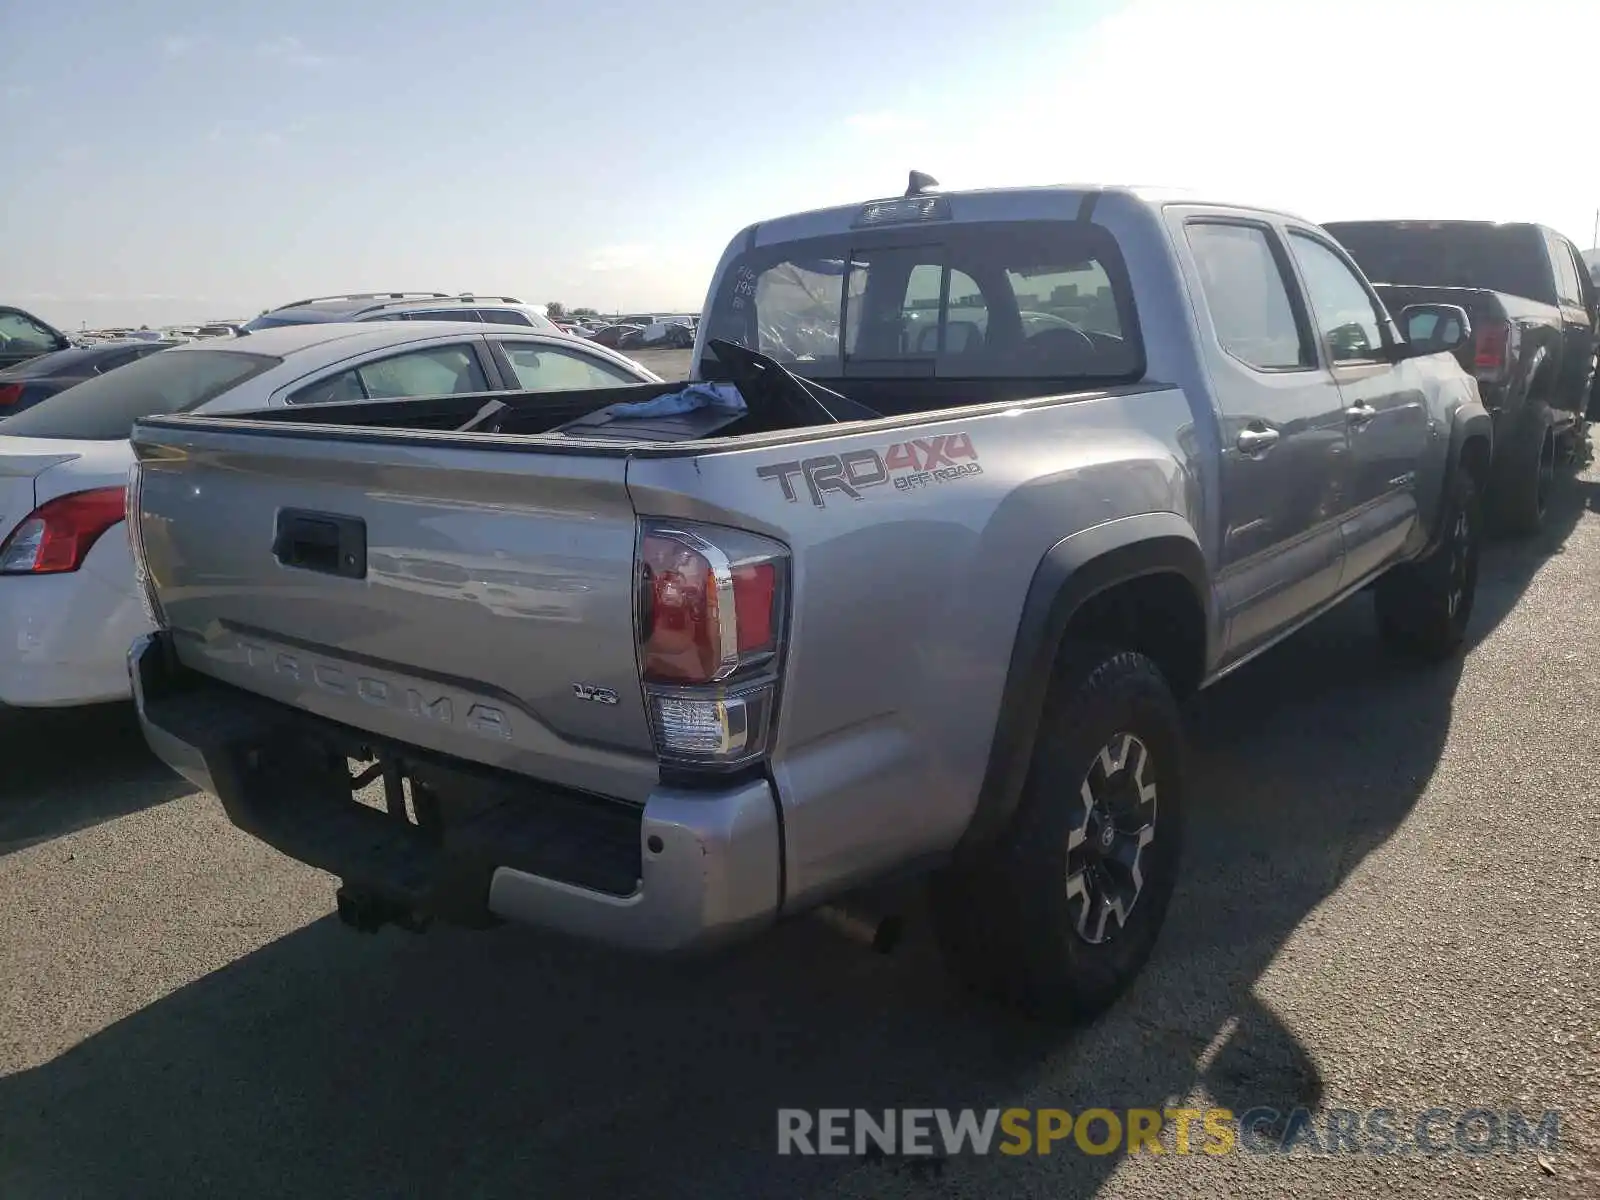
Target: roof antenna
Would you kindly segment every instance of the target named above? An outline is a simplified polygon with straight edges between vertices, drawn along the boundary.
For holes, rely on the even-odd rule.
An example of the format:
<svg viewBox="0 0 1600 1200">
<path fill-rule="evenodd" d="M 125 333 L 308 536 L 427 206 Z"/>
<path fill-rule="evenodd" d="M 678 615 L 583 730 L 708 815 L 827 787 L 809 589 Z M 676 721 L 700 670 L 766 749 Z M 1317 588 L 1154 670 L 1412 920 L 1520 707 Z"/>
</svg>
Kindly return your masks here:
<svg viewBox="0 0 1600 1200">
<path fill-rule="evenodd" d="M 907 198 L 922 194 L 938 186 L 940 182 L 930 175 L 913 169 L 909 176 L 908 186 L 905 194 Z"/>
</svg>

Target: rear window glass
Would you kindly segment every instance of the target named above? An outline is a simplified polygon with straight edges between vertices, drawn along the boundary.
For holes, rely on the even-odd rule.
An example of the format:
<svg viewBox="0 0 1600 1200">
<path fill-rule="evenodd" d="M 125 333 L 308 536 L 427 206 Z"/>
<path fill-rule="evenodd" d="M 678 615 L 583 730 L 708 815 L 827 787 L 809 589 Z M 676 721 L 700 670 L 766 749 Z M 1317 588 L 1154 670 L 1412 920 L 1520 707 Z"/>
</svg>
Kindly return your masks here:
<svg viewBox="0 0 1600 1200">
<path fill-rule="evenodd" d="M 247 333 L 272 328 L 352 320 L 353 310 L 347 305 L 339 304 L 331 306 L 305 305 L 263 313 L 245 323 L 242 327 Z"/>
<path fill-rule="evenodd" d="M 1534 227 L 1455 224 L 1332 223 L 1323 227 L 1344 247 L 1370 281 L 1384 284 L 1457 287 L 1491 290 L 1551 304 L 1556 302 L 1554 283 L 1542 238 Z"/>
<path fill-rule="evenodd" d="M 92 378 L 0 422 L 0 436 L 97 440 L 115 440 L 129 437 L 133 422 L 141 417 L 190 411 L 282 361 L 276 357 L 227 351 L 181 350 L 158 353 L 110 373 Z"/>
<path fill-rule="evenodd" d="M 531 327 L 535 324 L 528 316 L 518 310 L 483 309 L 478 311 L 481 320 L 487 323 L 515 325 Z"/>
<path fill-rule="evenodd" d="M 0 378 L 12 379 L 45 377 L 57 374 L 90 373 L 98 361 L 107 358 L 107 350 L 97 348 L 76 348 L 48 353 L 0 371 Z"/>
<path fill-rule="evenodd" d="M 757 248 L 732 262 L 714 298 L 709 334 L 759 351 L 811 377 L 890 376 L 1133 380 L 1143 374 L 1144 361 L 1131 290 L 1115 240 L 1103 227 L 1078 222 L 1011 222 L 872 231 Z"/>
<path fill-rule="evenodd" d="M 275 316 L 263 314 L 245 323 L 242 328 L 249 333 L 271 328 L 291 326 L 311 323 L 317 319 L 298 316 Z"/>
</svg>

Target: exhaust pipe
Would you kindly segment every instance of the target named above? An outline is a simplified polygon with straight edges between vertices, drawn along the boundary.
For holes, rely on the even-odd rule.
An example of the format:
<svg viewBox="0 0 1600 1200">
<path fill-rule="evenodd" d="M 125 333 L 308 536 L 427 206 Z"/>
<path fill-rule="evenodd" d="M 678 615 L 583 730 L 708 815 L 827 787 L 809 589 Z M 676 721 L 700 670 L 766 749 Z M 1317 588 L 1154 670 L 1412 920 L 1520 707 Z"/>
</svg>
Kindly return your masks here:
<svg viewBox="0 0 1600 1200">
<path fill-rule="evenodd" d="M 824 905 L 814 911 L 817 918 L 841 935 L 879 954 L 889 955 L 900 941 L 904 930 L 903 918 L 894 914 L 866 914 L 855 912 L 838 905 Z"/>
</svg>

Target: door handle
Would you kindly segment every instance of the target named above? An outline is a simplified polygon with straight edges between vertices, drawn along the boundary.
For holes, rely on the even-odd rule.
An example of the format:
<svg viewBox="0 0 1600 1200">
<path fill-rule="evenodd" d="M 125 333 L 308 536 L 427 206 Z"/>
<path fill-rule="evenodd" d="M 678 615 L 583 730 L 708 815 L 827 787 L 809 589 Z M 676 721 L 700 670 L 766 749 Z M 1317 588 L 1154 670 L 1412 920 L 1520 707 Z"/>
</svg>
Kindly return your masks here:
<svg viewBox="0 0 1600 1200">
<path fill-rule="evenodd" d="M 1376 416 L 1376 409 L 1366 403 L 1362 402 L 1345 409 L 1345 415 L 1350 424 L 1359 428 L 1364 426 Z"/>
<path fill-rule="evenodd" d="M 1240 451 L 1246 454 L 1254 454 L 1263 452 L 1278 442 L 1280 435 L 1279 430 L 1268 428 L 1255 429 L 1247 428 L 1239 432 L 1236 445 Z"/>
<path fill-rule="evenodd" d="M 366 578 L 366 524 L 359 518 L 298 510 L 283 510 L 278 513 L 273 549 L 275 559 L 286 567 L 357 579 Z"/>
</svg>

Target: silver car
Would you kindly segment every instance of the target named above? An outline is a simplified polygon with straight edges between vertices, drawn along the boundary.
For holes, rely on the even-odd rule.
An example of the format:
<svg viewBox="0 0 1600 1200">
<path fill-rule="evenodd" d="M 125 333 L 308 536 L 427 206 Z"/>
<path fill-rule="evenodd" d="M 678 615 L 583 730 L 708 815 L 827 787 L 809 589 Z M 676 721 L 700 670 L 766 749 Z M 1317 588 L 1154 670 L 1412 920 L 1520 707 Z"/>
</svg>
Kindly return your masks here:
<svg viewBox="0 0 1600 1200">
<path fill-rule="evenodd" d="M 233 411 L 333 399 L 394 398 L 511 390 L 563 391 L 655 382 L 657 377 L 620 355 L 579 340 L 526 328 L 409 322 L 402 324 L 310 324 L 268 330 L 228 340 L 201 340 L 173 347 L 54 395 L 0 423 L 0 628 L 30 631 L 27 638 L 0 639 L 0 706 L 72 706 L 127 698 L 126 646 L 149 626 L 139 600 L 122 511 L 122 491 L 134 456 L 127 439 L 134 420 L 159 413 Z M 41 548 L 66 536 L 76 549 L 66 559 L 50 559 Z"/>
<path fill-rule="evenodd" d="M 286 325 L 354 321 L 438 321 L 523 326 L 551 333 L 560 332 L 543 306 L 529 304 L 513 296 L 394 291 L 313 297 L 295 301 L 264 312 L 243 327 L 248 333 Z"/>
</svg>

